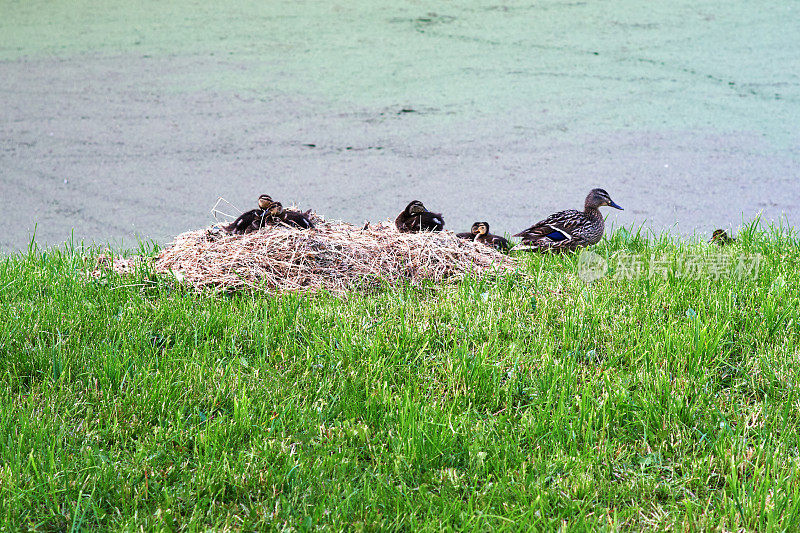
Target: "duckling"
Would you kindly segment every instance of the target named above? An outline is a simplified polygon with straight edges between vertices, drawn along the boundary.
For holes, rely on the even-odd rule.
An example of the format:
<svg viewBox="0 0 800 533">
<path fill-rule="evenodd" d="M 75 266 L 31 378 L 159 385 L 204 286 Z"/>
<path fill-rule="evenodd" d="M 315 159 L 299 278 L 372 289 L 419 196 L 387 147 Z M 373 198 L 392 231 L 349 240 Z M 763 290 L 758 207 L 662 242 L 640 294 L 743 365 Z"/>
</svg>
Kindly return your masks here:
<svg viewBox="0 0 800 533">
<path fill-rule="evenodd" d="M 306 212 L 302 212 L 291 210 L 284 210 L 279 202 L 275 202 L 270 207 L 270 211 L 275 220 L 282 222 L 287 225 L 300 229 L 313 229 L 314 225 L 309 216 L 312 210 L 307 210 Z"/>
<path fill-rule="evenodd" d="M 474 240 L 501 251 L 508 251 L 510 248 L 510 244 L 508 240 L 503 237 L 489 233 L 490 226 L 489 226 L 488 222 L 477 222 L 478 228 L 478 232 Z"/>
<path fill-rule="evenodd" d="M 456 237 L 467 240 L 475 240 L 475 237 L 478 235 L 480 222 L 474 222 L 471 228 L 470 232 L 466 232 L 456 233 Z"/>
<path fill-rule="evenodd" d="M 620 210 L 624 209 L 612 201 L 609 195 L 605 190 L 597 188 L 590 191 L 585 200 L 584 211 L 567 210 L 556 213 L 513 236 L 522 238 L 523 249 L 541 251 L 571 251 L 599 242 L 604 232 L 604 219 L 598 208 L 602 206 L 609 206 Z"/>
<path fill-rule="evenodd" d="M 398 215 L 395 221 L 395 225 L 400 232 L 409 233 L 415 233 L 423 231 L 442 231 L 445 224 L 441 213 L 435 213 L 428 211 L 420 201 L 416 200 L 409 203 L 405 209 Z"/>
<path fill-rule="evenodd" d="M 264 217 L 264 212 L 272 202 L 271 196 L 263 194 L 258 197 L 258 204 L 259 208 L 250 210 L 243 213 L 233 222 L 222 228 L 229 233 L 240 234 L 248 233 L 260 227 L 259 222 Z"/>
<path fill-rule="evenodd" d="M 726 231 L 721 229 L 718 229 L 713 232 L 712 237 L 709 243 L 716 244 L 720 246 L 724 246 L 735 242 L 735 238 L 729 236 Z"/>
<path fill-rule="evenodd" d="M 270 202 L 268 206 L 263 209 L 260 214 L 251 224 L 246 233 L 259 230 L 268 225 L 273 225 L 280 220 L 280 215 L 282 212 L 282 204 L 279 202 Z"/>
</svg>

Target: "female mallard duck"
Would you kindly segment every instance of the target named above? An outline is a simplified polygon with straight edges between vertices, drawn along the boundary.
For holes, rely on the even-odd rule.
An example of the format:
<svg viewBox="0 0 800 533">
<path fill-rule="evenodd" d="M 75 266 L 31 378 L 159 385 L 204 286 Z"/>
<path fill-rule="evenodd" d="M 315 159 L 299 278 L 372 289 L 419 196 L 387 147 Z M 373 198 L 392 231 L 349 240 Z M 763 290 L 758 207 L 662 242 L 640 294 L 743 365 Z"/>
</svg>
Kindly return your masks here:
<svg viewBox="0 0 800 533">
<path fill-rule="evenodd" d="M 250 210 L 243 213 L 233 222 L 222 228 L 229 233 L 240 234 L 248 233 L 261 227 L 260 222 L 263 220 L 266 210 L 272 202 L 271 196 L 263 194 L 258 197 L 258 204 L 259 208 Z"/>
<path fill-rule="evenodd" d="M 510 248 L 510 244 L 508 240 L 503 237 L 489 233 L 489 226 L 488 222 L 476 222 L 478 232 L 474 239 L 476 241 L 501 251 L 508 251 Z"/>
<path fill-rule="evenodd" d="M 475 222 L 472 226 L 470 232 L 455 233 L 458 238 L 469 240 L 475 240 L 475 237 L 478 235 L 480 222 Z"/>
<path fill-rule="evenodd" d="M 409 203 L 405 209 L 398 215 L 395 221 L 395 225 L 400 232 L 407 233 L 415 233 L 423 231 L 442 231 L 445 223 L 441 214 L 428 211 L 420 201 L 415 200 Z"/>
<path fill-rule="evenodd" d="M 284 210 L 279 202 L 275 202 L 270 205 L 269 210 L 274 219 L 290 226 L 300 229 L 313 229 L 314 225 L 309 216 L 311 209 L 305 212 L 301 212 L 292 210 Z"/>
<path fill-rule="evenodd" d="M 523 249 L 542 251 L 570 251 L 597 243 L 602 237 L 604 230 L 604 219 L 598 208 L 602 206 L 609 206 L 620 210 L 624 209 L 613 202 L 605 190 L 597 188 L 591 191 L 586 198 L 583 212 L 575 210 L 567 210 L 556 213 L 515 235 L 522 238 Z"/>
<path fill-rule="evenodd" d="M 713 232 L 711 240 L 708 242 L 722 246 L 730 244 L 735 243 L 735 238 L 729 236 L 726 231 L 721 229 L 718 229 Z"/>
</svg>

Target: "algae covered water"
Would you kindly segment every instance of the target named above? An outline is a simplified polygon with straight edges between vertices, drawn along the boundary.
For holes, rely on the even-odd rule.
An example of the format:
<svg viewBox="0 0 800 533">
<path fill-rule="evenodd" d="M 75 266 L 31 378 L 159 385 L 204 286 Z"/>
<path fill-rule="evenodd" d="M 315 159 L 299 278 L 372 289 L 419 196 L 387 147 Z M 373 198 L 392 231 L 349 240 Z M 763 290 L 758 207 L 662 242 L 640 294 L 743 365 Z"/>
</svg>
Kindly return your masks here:
<svg viewBox="0 0 800 533">
<path fill-rule="evenodd" d="M 210 208 L 221 195 L 243 210 L 262 192 L 355 224 L 392 217 L 414 197 L 445 215 L 449 230 L 464 231 L 474 220 L 489 220 L 493 231 L 514 233 L 557 209 L 580 207 L 589 188 L 603 186 L 626 211 L 608 215 L 614 225 L 643 223 L 654 231 L 707 234 L 716 227 L 734 227 L 754 217 L 800 224 L 800 40 L 796 37 L 800 3 L 676 2 L 664 5 L 634 2 L 394 2 L 232 2 L 224 6 L 190 2 L 121 4 L 81 2 L 55 3 L 1 1 L 0 18 L 0 190 L 7 220 L 15 221 L 0 237 L 2 250 L 24 249 L 35 229 L 37 241 L 54 245 L 71 237 L 133 245 L 135 236 L 165 241 L 177 233 L 210 223 Z"/>
</svg>

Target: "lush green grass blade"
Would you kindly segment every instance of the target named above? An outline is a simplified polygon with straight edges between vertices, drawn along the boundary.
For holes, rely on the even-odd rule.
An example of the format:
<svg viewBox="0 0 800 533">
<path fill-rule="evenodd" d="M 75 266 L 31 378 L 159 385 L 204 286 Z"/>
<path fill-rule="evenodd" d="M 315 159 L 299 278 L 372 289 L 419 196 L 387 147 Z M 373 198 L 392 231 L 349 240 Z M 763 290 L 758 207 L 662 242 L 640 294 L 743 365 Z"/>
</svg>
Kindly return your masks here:
<svg viewBox="0 0 800 533">
<path fill-rule="evenodd" d="M 443 287 L 400 287 L 341 299 L 331 296 L 198 294 L 143 269 L 130 279 L 111 275 L 92 280 L 84 274 L 97 252 L 72 244 L 62 249 L 36 249 L 0 260 L 0 439 L 0 519 L 6 529 L 61 530 L 114 529 L 177 530 L 294 528 L 438 530 L 445 529 L 621 530 L 660 529 L 791 530 L 800 518 L 800 392 L 800 287 L 798 235 L 786 228 L 762 228 L 757 221 L 744 227 L 734 245 L 721 248 L 622 228 L 592 250 L 610 262 L 608 275 L 589 284 L 580 279 L 578 256 L 524 256 L 521 274 L 498 279 L 476 278 Z M 759 253 L 758 271 L 692 277 L 680 273 L 693 260 L 734 263 Z M 620 260 L 631 257 L 667 266 L 658 275 L 620 276 Z"/>
</svg>

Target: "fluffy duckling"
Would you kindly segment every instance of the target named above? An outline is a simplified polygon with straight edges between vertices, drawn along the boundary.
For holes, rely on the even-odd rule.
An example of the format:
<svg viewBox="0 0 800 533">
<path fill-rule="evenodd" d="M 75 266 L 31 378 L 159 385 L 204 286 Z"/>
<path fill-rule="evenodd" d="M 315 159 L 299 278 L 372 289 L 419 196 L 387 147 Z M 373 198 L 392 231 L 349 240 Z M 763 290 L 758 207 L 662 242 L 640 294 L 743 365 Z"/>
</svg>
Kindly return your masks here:
<svg viewBox="0 0 800 533">
<path fill-rule="evenodd" d="M 510 248 L 510 244 L 508 240 L 503 237 L 489 233 L 490 226 L 489 226 L 488 222 L 476 222 L 478 232 L 474 239 L 476 241 L 501 251 L 508 251 Z"/>
<path fill-rule="evenodd" d="M 456 233 L 456 237 L 467 240 L 474 240 L 477 235 L 478 235 L 480 222 L 475 222 L 472 226 L 470 232 L 466 232 Z"/>
<path fill-rule="evenodd" d="M 721 229 L 718 229 L 713 232 L 712 237 L 709 243 L 716 244 L 720 246 L 724 246 L 735 242 L 735 238 L 729 236 L 726 231 Z"/>
<path fill-rule="evenodd" d="M 599 242 L 604 232 L 604 219 L 598 208 L 602 206 L 609 206 L 620 210 L 624 209 L 612 201 L 609 195 L 605 190 L 597 188 L 590 191 L 585 200 L 584 211 L 567 210 L 556 213 L 515 235 L 522 238 L 523 249 L 539 251 L 571 251 Z"/>
<path fill-rule="evenodd" d="M 247 232 L 248 233 L 252 231 L 257 231 L 268 225 L 273 225 L 281 219 L 279 217 L 282 212 L 282 206 L 280 202 L 270 202 L 269 205 L 264 208 L 259 216 L 252 222 L 250 227 Z"/>
<path fill-rule="evenodd" d="M 280 202 L 274 202 L 270 207 L 270 212 L 273 213 L 274 219 L 290 226 L 300 229 L 313 229 L 314 226 L 309 216 L 311 211 L 302 212 L 291 210 L 284 210 Z"/>
<path fill-rule="evenodd" d="M 229 225 L 223 227 L 224 230 L 230 233 L 241 234 L 256 230 L 261 227 L 260 222 L 264 217 L 265 211 L 273 201 L 268 194 L 261 194 L 258 199 L 258 209 L 253 209 L 243 213 Z"/>
<path fill-rule="evenodd" d="M 406 207 L 397 217 L 395 221 L 395 225 L 400 232 L 409 233 L 415 233 L 423 231 L 442 231 L 445 224 L 441 213 L 435 213 L 428 211 L 420 201 L 416 200 L 409 203 Z"/>
</svg>

